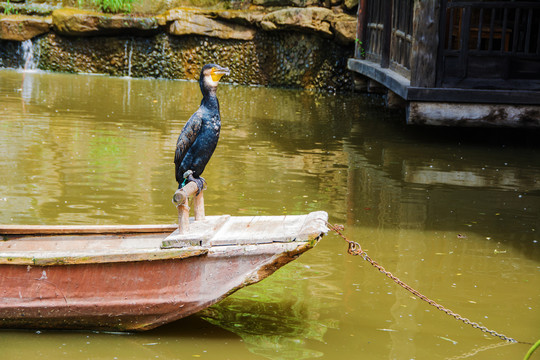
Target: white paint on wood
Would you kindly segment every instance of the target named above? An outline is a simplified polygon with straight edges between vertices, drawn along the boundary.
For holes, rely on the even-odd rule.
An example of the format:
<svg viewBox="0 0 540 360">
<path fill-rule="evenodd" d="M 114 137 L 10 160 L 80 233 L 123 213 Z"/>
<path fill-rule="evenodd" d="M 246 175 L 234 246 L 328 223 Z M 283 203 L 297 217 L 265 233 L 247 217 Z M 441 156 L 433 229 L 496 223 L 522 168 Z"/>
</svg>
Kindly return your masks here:
<svg viewBox="0 0 540 360">
<path fill-rule="evenodd" d="M 112 262 L 144 261 L 195 256 L 206 253 L 206 250 L 218 247 L 235 249 L 234 254 L 265 244 L 278 253 L 282 247 L 278 245 L 290 243 L 293 248 L 320 236 L 328 231 L 326 227 L 327 213 L 320 211 L 304 215 L 270 216 L 254 216 L 232 217 L 228 215 L 206 217 L 204 221 L 191 221 L 189 233 L 182 234 L 176 229 L 172 234 L 156 233 L 155 229 L 163 229 L 171 225 L 114 227 L 42 227 L 43 233 L 39 233 L 37 228 L 18 227 L 17 232 L 14 226 L 4 227 L 4 241 L 0 241 L 0 264 L 53 265 Z M 104 233 L 88 233 L 102 228 Z M 137 233 L 134 231 L 149 231 L 153 229 L 152 233 Z M 119 233 L 121 228 L 128 232 Z M 24 231 L 30 231 L 29 235 L 25 235 Z M 225 252 L 215 251 L 216 254 Z"/>
</svg>

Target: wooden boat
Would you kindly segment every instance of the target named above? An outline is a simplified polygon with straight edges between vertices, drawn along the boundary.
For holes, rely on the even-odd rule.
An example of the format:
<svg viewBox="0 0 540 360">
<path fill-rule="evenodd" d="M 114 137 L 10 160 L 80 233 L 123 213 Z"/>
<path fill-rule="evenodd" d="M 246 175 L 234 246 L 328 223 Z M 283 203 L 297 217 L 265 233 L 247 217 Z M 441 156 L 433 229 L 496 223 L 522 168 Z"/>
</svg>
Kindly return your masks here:
<svg viewBox="0 0 540 360">
<path fill-rule="evenodd" d="M 260 281 L 313 246 L 327 230 L 325 224 L 327 217 L 326 212 L 315 212 L 305 215 L 283 216 L 210 216 L 198 221 L 190 220 L 190 230 L 182 234 L 177 225 L 144 226 L 0 226 L 0 308 L 0 328 L 41 328 L 115 330 L 146 330 L 194 313 L 213 304 L 241 288 Z"/>
</svg>

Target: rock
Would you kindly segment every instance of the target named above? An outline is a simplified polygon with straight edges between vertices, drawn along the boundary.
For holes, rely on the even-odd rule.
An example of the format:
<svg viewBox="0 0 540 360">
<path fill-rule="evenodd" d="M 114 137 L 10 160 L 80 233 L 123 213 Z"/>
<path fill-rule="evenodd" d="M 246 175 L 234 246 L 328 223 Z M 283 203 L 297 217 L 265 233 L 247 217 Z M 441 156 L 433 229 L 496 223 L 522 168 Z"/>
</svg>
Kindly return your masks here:
<svg viewBox="0 0 540 360">
<path fill-rule="evenodd" d="M 332 22 L 332 27 L 334 31 L 336 36 L 336 40 L 342 44 L 346 45 L 354 42 L 356 38 L 357 24 L 356 17 L 344 14 L 340 14 L 335 16 Z"/>
<path fill-rule="evenodd" d="M 55 31 L 60 34 L 74 36 L 84 36 L 102 34 L 141 33 L 158 30 L 158 22 L 156 18 L 152 17 L 136 17 L 128 15 L 112 15 L 70 8 L 64 8 L 53 11 L 52 18 Z"/>
<path fill-rule="evenodd" d="M 318 0 L 253 0 L 253 4 L 256 5 L 266 7 L 272 7 L 276 6 L 281 7 L 292 6 L 299 7 L 303 7 L 316 6 L 321 2 Z"/>
<path fill-rule="evenodd" d="M 52 17 L 35 17 L 16 15 L 10 15 L 0 18 L 0 39 L 7 40 L 24 41 L 45 33 L 49 32 L 52 25 Z"/>
<path fill-rule="evenodd" d="M 201 35 L 226 39 L 251 40 L 255 37 L 256 29 L 241 25 L 213 19 L 208 16 L 212 16 L 207 12 L 197 10 L 181 9 L 174 9 L 163 15 L 163 19 L 169 22 L 168 32 L 173 35 Z"/>
<path fill-rule="evenodd" d="M 270 31 L 277 30 L 277 26 L 272 22 L 268 21 L 262 21 L 260 22 L 260 26 L 263 30 L 268 31 Z"/>
<path fill-rule="evenodd" d="M 270 13 L 263 17 L 263 21 L 271 22 L 275 24 L 277 29 L 294 29 L 317 33 L 329 36 L 333 35 L 330 29 L 330 23 L 334 16 L 332 11 L 326 8 L 314 7 L 309 7 L 307 8 L 287 8 L 278 10 Z"/>
<path fill-rule="evenodd" d="M 97 33 L 99 32 L 98 25 L 98 18 L 104 14 L 87 11 L 65 8 L 63 9 L 55 10 L 52 15 L 54 28 L 57 33 L 65 35 L 87 35 Z"/>
<path fill-rule="evenodd" d="M 226 21 L 248 26 L 257 24 L 261 22 L 263 18 L 264 14 L 260 12 L 254 11 L 232 10 L 223 10 L 221 11 L 213 11 L 209 13 L 213 16 Z"/>
<path fill-rule="evenodd" d="M 350 10 L 353 9 L 358 6 L 359 2 L 359 0 L 344 0 L 343 5 L 344 5 L 346 9 Z"/>
</svg>

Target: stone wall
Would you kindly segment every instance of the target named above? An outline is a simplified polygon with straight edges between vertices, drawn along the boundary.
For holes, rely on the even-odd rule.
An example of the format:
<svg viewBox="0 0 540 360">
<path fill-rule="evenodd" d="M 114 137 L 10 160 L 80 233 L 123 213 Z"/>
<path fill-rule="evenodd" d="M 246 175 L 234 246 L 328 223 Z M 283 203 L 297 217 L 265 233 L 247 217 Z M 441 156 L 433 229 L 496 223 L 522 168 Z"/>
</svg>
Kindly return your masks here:
<svg viewBox="0 0 540 360">
<path fill-rule="evenodd" d="M 353 55 L 356 18 L 343 12 L 320 7 L 302 8 L 281 8 L 263 11 L 259 8 L 252 10 L 210 10 L 187 8 L 172 9 L 155 16 L 114 15 L 69 8 L 56 9 L 48 16 L 29 16 L 13 15 L 0 18 L 0 67 L 24 68 L 24 53 L 20 45 L 24 41 L 31 39 L 39 69 L 75 73 L 96 73 L 117 76 L 147 77 L 177 79 L 196 79 L 203 64 L 213 62 L 229 67 L 231 71 L 228 81 L 243 84 L 330 90 L 328 91 L 352 90 L 352 76 L 346 69 L 346 60 Z"/>
</svg>

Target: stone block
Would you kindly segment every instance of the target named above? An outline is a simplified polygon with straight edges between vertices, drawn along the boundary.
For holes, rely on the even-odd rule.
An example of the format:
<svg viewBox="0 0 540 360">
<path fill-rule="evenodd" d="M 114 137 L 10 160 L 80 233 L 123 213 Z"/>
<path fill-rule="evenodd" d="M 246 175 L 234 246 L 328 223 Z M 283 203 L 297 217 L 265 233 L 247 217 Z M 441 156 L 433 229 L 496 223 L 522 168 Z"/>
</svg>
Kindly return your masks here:
<svg viewBox="0 0 540 360">
<path fill-rule="evenodd" d="M 53 11 L 52 18 L 54 30 L 61 35 L 75 36 L 106 35 L 112 34 L 152 32 L 158 30 L 158 19 L 154 17 L 139 17 L 121 14 L 119 15 L 112 15 L 101 13 L 70 8 L 64 8 Z"/>
<path fill-rule="evenodd" d="M 28 40 L 36 36 L 49 32 L 52 25 L 52 17 L 36 17 L 16 15 L 11 15 L 0 18 L 0 39 L 7 40 L 23 41 Z"/>
</svg>

